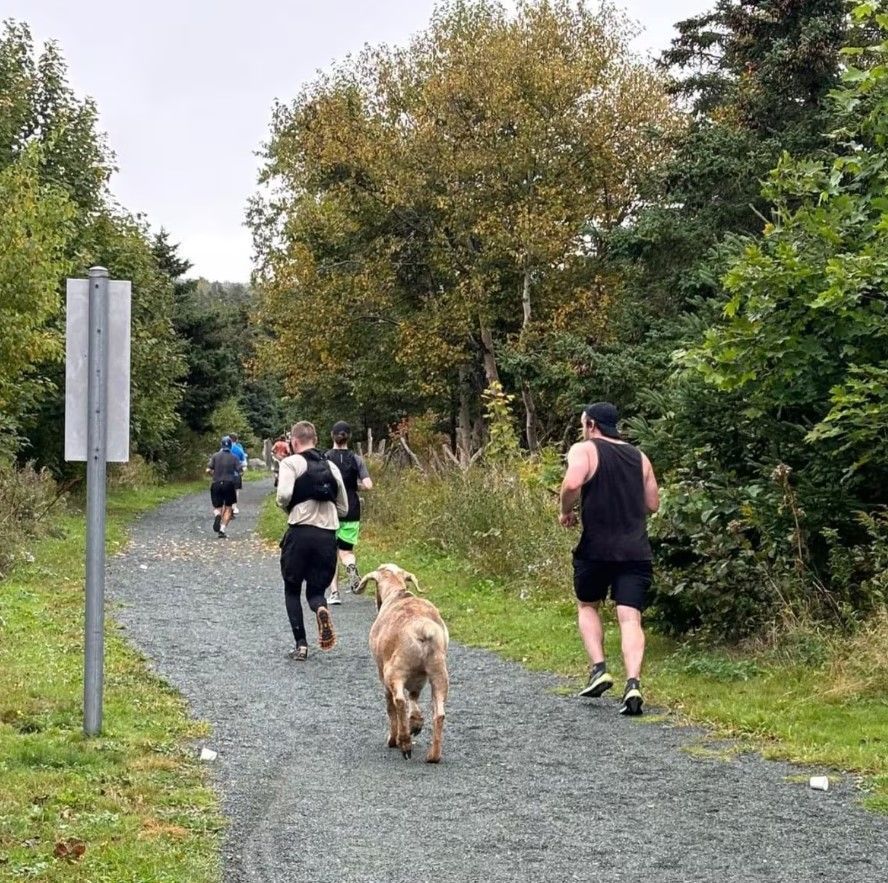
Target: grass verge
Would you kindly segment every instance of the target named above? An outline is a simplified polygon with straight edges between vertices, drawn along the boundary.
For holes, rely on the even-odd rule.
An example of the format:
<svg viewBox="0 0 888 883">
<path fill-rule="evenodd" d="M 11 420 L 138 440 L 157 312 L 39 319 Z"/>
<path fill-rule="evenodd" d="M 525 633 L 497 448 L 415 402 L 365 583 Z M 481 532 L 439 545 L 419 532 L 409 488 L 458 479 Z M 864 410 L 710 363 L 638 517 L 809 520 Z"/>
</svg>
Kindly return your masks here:
<svg viewBox="0 0 888 883">
<path fill-rule="evenodd" d="M 128 646 L 112 620 L 107 621 L 106 638 L 104 734 L 87 741 L 82 734 L 83 581 L 85 528 L 83 515 L 62 516 L 54 537 L 39 541 L 32 550 L 33 563 L 18 566 L 0 586 L 0 880 L 32 879 L 97 883 L 215 882 L 219 877 L 217 836 L 222 824 L 215 797 L 197 760 L 191 742 L 206 734 L 205 726 L 189 719 L 181 696 L 148 671 L 142 658 Z M 126 527 L 138 513 L 190 490 L 205 490 L 206 482 L 111 492 L 108 499 L 107 546 L 111 554 L 127 542 Z"/>
<path fill-rule="evenodd" d="M 771 758 L 821 766 L 862 775 L 863 803 L 872 810 L 888 813 L 888 698 L 882 692 L 856 688 L 851 682 L 844 691 L 827 691 L 836 659 L 821 659 L 816 665 L 784 660 L 769 653 L 742 655 L 729 650 L 681 645 L 648 630 L 645 685 L 648 698 L 689 720 L 709 726 L 719 735 L 731 737 Z M 486 578 L 464 564 L 415 542 L 410 543 L 371 520 L 363 524 L 359 555 L 363 572 L 384 561 L 393 561 L 417 574 L 421 584 L 442 612 L 455 641 L 491 650 L 530 669 L 559 673 L 580 685 L 589 665 L 577 633 L 572 592 L 566 589 L 562 600 L 532 595 L 521 600 L 503 581 Z M 260 531 L 269 541 L 280 538 L 285 519 L 269 497 L 260 518 Z M 606 652 L 615 672 L 620 668 L 619 636 L 613 620 L 607 626 Z"/>
</svg>

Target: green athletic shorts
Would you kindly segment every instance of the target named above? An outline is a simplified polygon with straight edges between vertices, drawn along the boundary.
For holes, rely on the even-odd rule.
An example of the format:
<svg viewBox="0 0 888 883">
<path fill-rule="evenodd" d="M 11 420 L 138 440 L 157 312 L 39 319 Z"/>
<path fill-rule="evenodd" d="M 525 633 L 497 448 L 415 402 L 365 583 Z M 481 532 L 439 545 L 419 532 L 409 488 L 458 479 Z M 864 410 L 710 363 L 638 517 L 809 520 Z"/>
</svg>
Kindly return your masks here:
<svg viewBox="0 0 888 883">
<path fill-rule="evenodd" d="M 357 542 L 360 530 L 360 521 L 342 521 L 337 532 L 337 547 L 344 550 L 349 551 L 353 549 Z"/>
</svg>

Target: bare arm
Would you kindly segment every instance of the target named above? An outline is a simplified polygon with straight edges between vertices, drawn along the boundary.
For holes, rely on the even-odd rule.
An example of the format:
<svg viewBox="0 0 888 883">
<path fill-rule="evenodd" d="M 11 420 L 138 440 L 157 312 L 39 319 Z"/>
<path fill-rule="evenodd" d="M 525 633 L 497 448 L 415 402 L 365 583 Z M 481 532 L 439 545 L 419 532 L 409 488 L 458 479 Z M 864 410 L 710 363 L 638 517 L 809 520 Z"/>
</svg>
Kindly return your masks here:
<svg viewBox="0 0 888 883">
<path fill-rule="evenodd" d="M 644 491 L 646 508 L 649 513 L 654 513 L 659 510 L 660 502 L 658 483 L 651 464 L 646 455 L 642 454 L 643 460 L 643 469 Z"/>
<path fill-rule="evenodd" d="M 567 469 L 561 486 L 560 497 L 560 513 L 559 520 L 563 526 L 571 526 L 576 523 L 576 516 L 573 510 L 579 500 L 582 487 L 597 467 L 597 452 L 592 444 L 579 443 L 572 446 L 567 457 Z"/>
<path fill-rule="evenodd" d="M 357 457 L 359 473 L 359 486 L 366 491 L 372 489 L 373 485 L 372 479 L 370 478 L 368 469 L 364 460 L 362 457 Z"/>
</svg>

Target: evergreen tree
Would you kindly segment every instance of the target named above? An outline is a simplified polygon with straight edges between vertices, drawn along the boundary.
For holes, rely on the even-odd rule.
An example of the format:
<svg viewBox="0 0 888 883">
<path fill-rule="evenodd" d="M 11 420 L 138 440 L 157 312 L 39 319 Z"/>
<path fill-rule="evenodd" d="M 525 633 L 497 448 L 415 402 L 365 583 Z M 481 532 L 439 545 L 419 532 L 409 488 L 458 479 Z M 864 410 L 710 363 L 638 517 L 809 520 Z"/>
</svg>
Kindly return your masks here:
<svg viewBox="0 0 888 883">
<path fill-rule="evenodd" d="M 677 23 L 679 35 L 660 61 L 673 75 L 671 91 L 689 106 L 690 126 L 674 140 L 675 151 L 671 161 L 649 180 L 643 208 L 632 227 L 614 234 L 613 255 L 629 271 L 633 303 L 640 301 L 655 315 L 673 315 L 696 296 L 714 294 L 723 265 L 714 249 L 727 235 L 759 233 L 768 205 L 761 195 L 761 183 L 786 150 L 799 157 L 819 152 L 828 145 L 829 113 L 825 99 L 838 82 L 841 48 L 848 32 L 847 5 L 843 0 L 719 0 L 709 13 Z"/>
</svg>

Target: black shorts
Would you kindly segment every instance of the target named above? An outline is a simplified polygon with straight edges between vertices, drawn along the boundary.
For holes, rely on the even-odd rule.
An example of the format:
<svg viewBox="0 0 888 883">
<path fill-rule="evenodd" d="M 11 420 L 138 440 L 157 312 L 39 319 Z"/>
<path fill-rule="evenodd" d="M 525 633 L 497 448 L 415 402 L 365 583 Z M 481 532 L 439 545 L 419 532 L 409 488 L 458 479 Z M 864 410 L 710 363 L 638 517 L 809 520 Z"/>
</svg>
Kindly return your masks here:
<svg viewBox="0 0 888 883">
<path fill-rule="evenodd" d="M 233 506 L 236 502 L 236 490 L 234 482 L 230 481 L 217 481 L 212 483 L 210 490 L 212 504 L 214 508 L 220 508 L 226 506 Z"/>
<path fill-rule="evenodd" d="M 606 600 L 609 588 L 615 604 L 632 607 L 641 611 L 645 609 L 647 592 L 652 582 L 652 561 L 628 561 L 624 562 L 592 561 L 574 557 L 573 561 L 574 573 L 574 589 L 577 599 L 583 602 L 592 603 Z"/>
<path fill-rule="evenodd" d="M 234 482 L 234 486 L 236 490 L 241 490 L 243 481 L 242 479 L 242 475 L 238 474 Z"/>
</svg>

